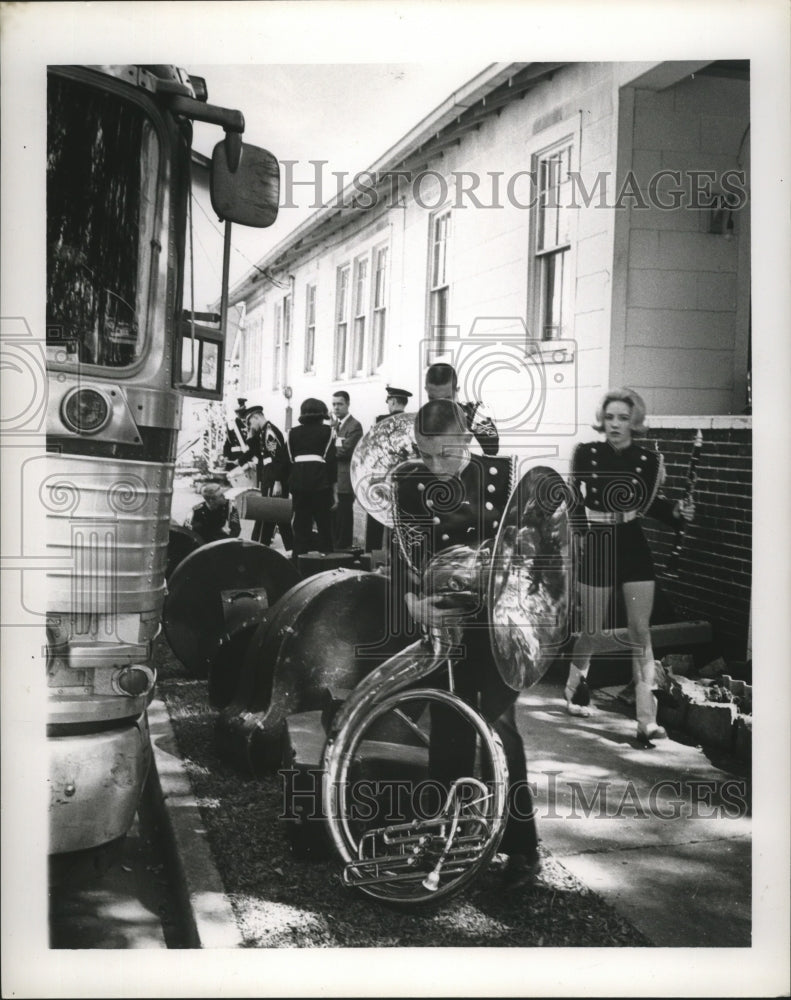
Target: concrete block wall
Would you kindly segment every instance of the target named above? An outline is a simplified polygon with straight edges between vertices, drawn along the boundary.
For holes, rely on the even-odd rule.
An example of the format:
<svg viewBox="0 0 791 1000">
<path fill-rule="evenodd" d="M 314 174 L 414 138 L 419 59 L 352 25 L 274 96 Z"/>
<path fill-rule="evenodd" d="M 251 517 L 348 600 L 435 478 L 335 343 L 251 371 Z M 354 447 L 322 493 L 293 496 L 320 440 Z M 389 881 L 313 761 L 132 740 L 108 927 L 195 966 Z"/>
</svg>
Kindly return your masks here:
<svg viewBox="0 0 791 1000">
<path fill-rule="evenodd" d="M 681 618 L 709 620 L 712 624 L 715 646 L 726 661 L 742 661 L 747 658 L 750 615 L 752 544 L 752 433 L 747 421 L 738 427 L 711 426 L 727 422 L 711 419 L 701 422 L 703 445 L 697 471 L 696 520 L 686 531 L 676 579 L 664 576 L 675 540 L 673 531 L 648 519 L 643 523 L 656 563 L 660 583 Z M 686 487 L 687 471 L 695 430 L 689 421 L 682 427 L 654 427 L 647 437 L 663 453 L 667 472 L 664 492 L 671 499 L 681 498 Z"/>
</svg>

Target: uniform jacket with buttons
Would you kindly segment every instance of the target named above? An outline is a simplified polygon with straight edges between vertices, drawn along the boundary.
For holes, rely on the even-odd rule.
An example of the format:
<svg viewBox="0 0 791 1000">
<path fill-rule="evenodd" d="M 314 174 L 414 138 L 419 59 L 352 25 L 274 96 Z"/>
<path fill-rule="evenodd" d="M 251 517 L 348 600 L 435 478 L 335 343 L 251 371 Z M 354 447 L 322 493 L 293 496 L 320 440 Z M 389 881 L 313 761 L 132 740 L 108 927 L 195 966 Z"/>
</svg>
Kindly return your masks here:
<svg viewBox="0 0 791 1000">
<path fill-rule="evenodd" d="M 256 459 L 257 484 L 264 493 L 276 482 L 280 482 L 284 488 L 284 494 L 288 482 L 289 466 L 288 456 L 283 435 L 277 426 L 268 421 L 261 429 L 248 437 L 248 451 L 244 458 L 244 464 Z"/>
<path fill-rule="evenodd" d="M 571 482 L 574 495 L 573 521 L 580 528 L 586 524 L 585 510 L 614 513 L 634 512 L 641 516 L 648 516 L 673 525 L 677 523 L 673 515 L 675 504 L 660 494 L 665 475 L 662 455 L 643 444 L 632 442 L 626 449 L 616 450 L 606 440 L 579 444 L 572 455 Z"/>
<path fill-rule="evenodd" d="M 510 458 L 472 455 L 469 463 L 457 477 L 438 476 L 430 472 L 422 461 L 404 462 L 394 473 L 395 503 L 394 520 L 399 542 L 413 568 L 421 572 L 435 554 L 454 545 L 476 546 L 486 539 L 494 538 L 509 498 L 512 482 L 512 462 Z"/>
<path fill-rule="evenodd" d="M 238 511 L 227 499 L 224 503 L 211 509 L 205 501 L 193 507 L 190 523 L 191 528 L 207 543 L 230 537 L 238 537 L 241 531 L 241 526 Z"/>
</svg>

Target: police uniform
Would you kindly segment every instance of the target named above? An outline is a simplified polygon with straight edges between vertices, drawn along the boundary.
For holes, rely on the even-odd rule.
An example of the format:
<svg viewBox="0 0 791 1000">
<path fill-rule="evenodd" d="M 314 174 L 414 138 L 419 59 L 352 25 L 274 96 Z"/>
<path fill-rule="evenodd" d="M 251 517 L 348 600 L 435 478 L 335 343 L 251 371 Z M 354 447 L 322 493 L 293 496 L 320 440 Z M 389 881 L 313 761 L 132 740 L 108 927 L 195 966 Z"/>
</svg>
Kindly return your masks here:
<svg viewBox="0 0 791 1000">
<path fill-rule="evenodd" d="M 210 508 L 205 501 L 193 507 L 190 524 L 192 530 L 196 532 L 205 543 L 211 542 L 230 537 L 238 537 L 241 531 L 241 526 L 237 509 L 226 499 L 223 504 L 215 508 Z"/>
<path fill-rule="evenodd" d="M 293 558 L 312 550 L 311 540 L 314 521 L 319 535 L 320 550 L 326 553 L 332 551 L 332 519 L 333 487 L 337 478 L 337 464 L 333 432 L 330 426 L 320 421 L 301 423 L 290 430 L 287 445 L 291 466 L 290 483 L 293 505 Z"/>
<path fill-rule="evenodd" d="M 513 464 L 511 458 L 473 455 L 458 476 L 436 476 L 420 461 L 409 461 L 398 468 L 393 476 L 395 492 L 394 529 L 404 559 L 413 571 L 422 572 L 435 554 L 456 545 L 476 547 L 483 541 L 495 537 L 512 488 Z M 515 722 L 514 705 L 519 694 L 504 683 L 493 660 L 486 612 L 484 608 L 463 634 L 464 657 L 453 664 L 455 692 L 478 709 L 495 727 L 503 744 L 509 768 L 509 815 L 501 847 L 504 853 L 537 858 L 537 836 L 527 775 L 524 747 Z M 432 734 L 429 765 L 431 776 L 447 785 L 455 778 L 472 772 L 475 750 L 468 725 L 453 711 L 439 705 L 432 707 Z"/>
<path fill-rule="evenodd" d="M 575 501 L 571 520 L 576 532 L 582 535 L 579 571 L 579 582 L 598 587 L 618 586 L 627 582 L 654 580 L 655 576 L 653 559 L 641 525 L 642 517 L 651 517 L 676 527 L 674 503 L 659 494 L 665 476 L 662 455 L 643 444 L 632 442 L 627 448 L 618 450 L 605 441 L 584 443 L 577 446 L 572 457 L 571 480 Z"/>
</svg>

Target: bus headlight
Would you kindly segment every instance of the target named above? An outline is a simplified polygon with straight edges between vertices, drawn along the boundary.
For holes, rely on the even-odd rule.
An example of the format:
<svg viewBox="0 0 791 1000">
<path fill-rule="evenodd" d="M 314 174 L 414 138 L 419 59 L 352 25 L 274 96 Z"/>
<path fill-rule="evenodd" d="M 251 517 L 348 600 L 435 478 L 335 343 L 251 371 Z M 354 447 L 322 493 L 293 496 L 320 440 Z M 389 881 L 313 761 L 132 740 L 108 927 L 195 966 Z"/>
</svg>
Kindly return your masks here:
<svg viewBox="0 0 791 1000">
<path fill-rule="evenodd" d="M 101 430 L 108 423 L 111 413 L 111 406 L 105 395 L 93 388 L 77 388 L 68 392 L 63 401 L 61 409 L 61 413 L 64 424 L 73 432 L 83 434 L 94 434 Z"/>
<path fill-rule="evenodd" d="M 112 677 L 112 685 L 117 694 L 133 697 L 138 697 L 145 694 L 153 687 L 155 680 L 154 672 L 148 668 L 140 665 L 131 665 L 120 670 Z"/>
</svg>

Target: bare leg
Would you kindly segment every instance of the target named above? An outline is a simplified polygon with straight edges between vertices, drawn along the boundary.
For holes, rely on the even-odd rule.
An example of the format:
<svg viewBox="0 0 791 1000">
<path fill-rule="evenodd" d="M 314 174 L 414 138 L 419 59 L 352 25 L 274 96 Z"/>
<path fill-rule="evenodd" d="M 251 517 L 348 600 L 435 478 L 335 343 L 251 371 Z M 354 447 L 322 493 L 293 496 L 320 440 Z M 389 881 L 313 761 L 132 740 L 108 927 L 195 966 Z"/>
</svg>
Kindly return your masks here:
<svg viewBox="0 0 791 1000">
<path fill-rule="evenodd" d="M 655 586 L 654 581 L 638 581 L 623 584 L 624 601 L 626 606 L 629 638 L 633 645 L 632 658 L 632 668 L 635 687 L 637 729 L 638 739 L 666 738 L 666 731 L 656 724 L 657 703 L 653 691 L 655 680 L 654 656 L 650 637 L 650 616 L 653 605 Z"/>
<path fill-rule="evenodd" d="M 612 589 L 608 587 L 598 587 L 580 583 L 581 631 L 572 649 L 572 658 L 564 694 L 569 714 L 588 717 L 591 710 L 585 705 L 575 704 L 572 700 L 581 682 L 586 679 L 590 665 L 590 660 L 595 644 L 595 637 L 601 633 Z"/>
</svg>

